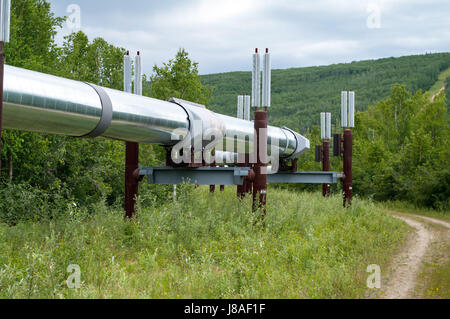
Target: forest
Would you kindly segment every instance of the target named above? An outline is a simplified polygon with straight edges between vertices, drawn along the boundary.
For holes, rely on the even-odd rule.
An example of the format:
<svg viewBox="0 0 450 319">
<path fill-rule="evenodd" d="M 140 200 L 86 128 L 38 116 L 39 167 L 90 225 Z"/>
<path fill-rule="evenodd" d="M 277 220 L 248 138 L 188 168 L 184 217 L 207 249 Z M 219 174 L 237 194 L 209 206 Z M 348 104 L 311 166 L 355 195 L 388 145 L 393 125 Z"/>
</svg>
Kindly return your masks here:
<svg viewBox="0 0 450 319">
<path fill-rule="evenodd" d="M 357 125 L 355 131 L 354 170 L 354 193 L 358 196 L 383 201 L 407 201 L 415 205 L 446 211 L 449 207 L 449 190 L 450 172 L 446 161 L 450 157 L 448 116 L 449 86 L 433 100 L 427 91 L 450 65 L 450 53 L 438 53 L 316 67 L 274 70 L 272 87 L 273 101 L 269 117 L 270 124 L 288 126 L 310 138 L 312 147 L 320 143 L 318 125 L 319 111 L 332 111 L 334 120 L 338 122 L 340 89 L 355 89 L 357 98 Z M 117 208 L 123 206 L 124 142 L 100 139 L 86 139 L 4 130 L 2 137 L 0 205 L 0 220 L 13 225 L 21 220 L 37 220 L 54 216 L 73 207 L 94 211 L 99 204 Z M 118 89 L 123 87 L 122 66 L 125 49 L 113 46 L 101 38 L 89 39 L 82 31 L 66 37 L 62 47 L 55 44 L 55 34 L 65 19 L 53 15 L 49 3 L 39 0 L 18 0 L 13 2 L 11 21 L 11 42 L 5 45 L 6 63 L 12 65 Z M 249 72 L 237 72 L 199 76 L 197 63 L 192 61 L 185 49 L 180 49 L 176 57 L 161 66 L 155 66 L 153 74 L 144 76 L 144 95 L 164 99 L 174 96 L 206 104 L 214 111 L 234 115 L 236 94 L 250 92 L 251 77 Z M 163 158 L 163 148 L 153 145 L 142 145 L 139 162 L 143 165 L 161 165 Z M 149 187 L 142 182 L 141 195 L 153 197 L 161 201 L 172 196 L 168 187 Z M 314 151 L 300 157 L 300 170 L 320 170 L 319 164 L 314 162 Z M 318 186 L 296 186 L 297 190 L 318 191 Z M 331 169 L 341 170 L 340 161 L 333 157 Z M 340 191 L 339 185 L 333 188 L 335 193 Z M 338 133 L 340 129 L 335 127 L 332 133 Z M 170 78 L 176 73 L 178 78 Z"/>
<path fill-rule="evenodd" d="M 370 106 L 389 96 L 393 85 L 403 83 L 409 92 L 428 91 L 438 79 L 440 73 L 450 68 L 450 53 L 436 53 L 395 58 L 389 58 L 323 66 L 272 70 L 272 106 L 269 116 L 272 125 L 284 125 L 303 132 L 308 130 L 319 122 L 317 114 L 324 111 L 332 112 L 333 118 L 339 117 L 340 107 L 340 91 L 353 89 L 356 93 L 358 111 L 364 111 Z M 240 94 L 251 94 L 251 71 L 247 72 L 234 72 L 205 75 L 201 77 L 203 84 L 214 86 L 215 90 L 210 106 L 214 111 L 230 115 L 235 115 L 236 96 Z M 251 66 L 250 53 L 249 55 L 249 70 Z"/>
</svg>

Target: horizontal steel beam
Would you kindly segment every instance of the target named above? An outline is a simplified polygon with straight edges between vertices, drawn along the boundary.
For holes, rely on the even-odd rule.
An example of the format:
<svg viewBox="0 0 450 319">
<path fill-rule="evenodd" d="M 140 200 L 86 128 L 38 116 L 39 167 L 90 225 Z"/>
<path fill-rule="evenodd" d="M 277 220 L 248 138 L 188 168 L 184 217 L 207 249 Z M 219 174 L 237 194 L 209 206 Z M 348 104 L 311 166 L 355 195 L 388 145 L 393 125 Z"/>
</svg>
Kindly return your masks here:
<svg viewBox="0 0 450 319">
<path fill-rule="evenodd" d="M 213 185 L 243 185 L 243 177 L 248 177 L 251 169 L 247 167 L 210 167 L 188 168 L 158 167 L 140 167 L 138 175 L 147 177 L 148 184 L 160 184 L 171 185 L 178 184 Z M 310 172 L 283 173 L 267 174 L 267 183 L 285 183 L 308 184 L 335 184 L 343 175 L 338 172 L 308 171 Z"/>
<path fill-rule="evenodd" d="M 338 172 L 333 172 L 331 171 L 327 172 L 319 171 L 315 172 L 312 171 L 308 172 L 284 173 L 271 174 L 267 175 L 267 183 L 294 183 L 299 184 L 303 183 L 308 184 L 333 184 L 337 183 L 339 178 L 342 178 L 342 174 Z"/>
<path fill-rule="evenodd" d="M 156 167 L 141 167 L 139 170 L 139 176 L 146 176 L 149 184 L 157 184 L 172 185 L 186 183 L 186 184 L 205 185 L 243 185 L 243 179 L 249 175 L 250 168 L 244 167 L 210 167 L 188 168 Z"/>
</svg>

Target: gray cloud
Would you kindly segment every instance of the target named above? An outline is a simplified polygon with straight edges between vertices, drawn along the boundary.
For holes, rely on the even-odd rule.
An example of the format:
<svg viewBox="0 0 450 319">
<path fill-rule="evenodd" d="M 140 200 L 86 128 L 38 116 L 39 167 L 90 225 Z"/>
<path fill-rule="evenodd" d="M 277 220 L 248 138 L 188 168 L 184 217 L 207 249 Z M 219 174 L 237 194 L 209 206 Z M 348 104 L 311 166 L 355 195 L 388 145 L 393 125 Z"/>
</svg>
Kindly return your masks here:
<svg viewBox="0 0 450 319">
<path fill-rule="evenodd" d="M 57 16 L 67 15 L 66 7 L 73 2 L 81 7 L 81 28 L 90 38 L 101 37 L 113 44 L 135 51 L 140 50 L 143 56 L 143 71 L 149 75 L 154 64 L 160 64 L 172 58 L 180 47 L 184 47 L 190 54 L 192 59 L 199 62 L 200 73 L 210 73 L 243 70 L 250 70 L 251 54 L 255 47 L 263 48 L 269 47 L 273 53 L 273 68 L 281 68 L 329 64 L 384 57 L 446 51 L 450 50 L 450 2 L 446 0 L 368 0 L 364 1 L 352 0 L 343 1 L 331 0 L 300 1 L 296 0 L 173 0 L 155 1 L 131 0 L 127 1 L 111 0 L 49 0 Z M 381 28 L 369 28 L 367 22 L 379 12 Z M 58 33 L 58 43 L 70 31 L 66 26 Z"/>
</svg>

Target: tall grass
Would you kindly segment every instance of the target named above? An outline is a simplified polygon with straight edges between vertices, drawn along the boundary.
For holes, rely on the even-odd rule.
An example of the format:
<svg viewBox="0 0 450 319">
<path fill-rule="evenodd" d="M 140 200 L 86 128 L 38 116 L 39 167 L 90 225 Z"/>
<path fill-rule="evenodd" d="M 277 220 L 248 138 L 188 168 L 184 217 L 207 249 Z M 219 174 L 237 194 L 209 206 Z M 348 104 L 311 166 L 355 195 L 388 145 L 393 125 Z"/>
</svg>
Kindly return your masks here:
<svg viewBox="0 0 450 319">
<path fill-rule="evenodd" d="M 298 193 L 269 189 L 266 219 L 262 223 L 258 213 L 251 212 L 251 199 L 237 200 L 234 188 L 228 187 L 225 192 L 211 195 L 206 188 L 189 189 L 175 202 L 170 201 L 162 205 L 156 200 L 141 200 L 138 217 L 132 221 L 124 221 L 122 211 L 99 206 L 97 212 L 89 215 L 81 211 L 48 221 L 19 223 L 13 227 L 0 223 L 0 298 L 354 298 L 363 297 L 366 291 L 366 269 L 369 264 L 385 265 L 389 257 L 403 237 L 403 227 L 401 222 L 384 213 L 372 202 L 356 199 L 351 209 L 343 209 L 340 196 L 323 199 L 319 193 Z M 66 270 L 71 263 L 81 267 L 81 288 L 70 290 L 65 282 L 69 275 Z"/>
</svg>

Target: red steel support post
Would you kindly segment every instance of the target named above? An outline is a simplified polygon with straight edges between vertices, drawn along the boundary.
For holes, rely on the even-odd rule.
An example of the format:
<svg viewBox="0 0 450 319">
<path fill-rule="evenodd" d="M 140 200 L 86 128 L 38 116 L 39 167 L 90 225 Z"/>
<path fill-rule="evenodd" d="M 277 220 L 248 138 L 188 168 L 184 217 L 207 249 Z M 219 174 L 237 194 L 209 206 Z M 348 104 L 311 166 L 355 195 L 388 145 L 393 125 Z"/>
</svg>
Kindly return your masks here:
<svg viewBox="0 0 450 319">
<path fill-rule="evenodd" d="M 249 178 L 245 178 L 245 187 L 244 191 L 246 195 L 247 194 L 252 193 L 253 189 L 253 181 Z M 245 156 L 245 167 L 253 168 L 253 166 L 250 162 L 250 154 L 247 153 Z M 249 151 L 250 153 L 250 150 Z"/>
<path fill-rule="evenodd" d="M 139 148 L 139 144 L 134 142 L 126 142 L 126 156 L 125 179 L 125 210 L 127 218 L 132 218 L 135 214 L 135 209 L 136 197 L 138 194 L 138 179 L 134 173 L 138 168 Z"/>
<path fill-rule="evenodd" d="M 245 196 L 246 182 L 246 178 L 244 178 L 243 183 L 242 185 L 237 185 L 237 196 L 240 198 L 244 198 Z"/>
<path fill-rule="evenodd" d="M 210 193 L 215 193 L 216 186 L 214 185 L 210 185 Z M 215 161 L 214 161 L 209 165 L 213 167 L 215 166 Z M 215 156 L 215 151 L 213 150 L 214 151 L 210 154 L 213 156 Z"/>
<path fill-rule="evenodd" d="M 243 184 L 241 185 L 237 185 L 237 196 L 240 198 L 244 198 L 246 194 L 247 186 L 247 178 L 244 178 L 243 180 Z M 237 166 L 240 167 L 247 167 L 245 163 L 238 163 Z M 239 160 L 239 155 L 238 158 Z"/>
<path fill-rule="evenodd" d="M 253 171 L 254 169 L 255 177 L 253 183 L 253 210 L 255 211 L 259 208 L 263 208 L 263 216 L 267 213 L 265 208 L 266 204 L 267 182 L 267 174 L 266 170 L 267 164 L 267 136 L 268 116 L 267 111 L 263 110 L 256 110 L 254 116 L 255 116 L 254 125 L 256 135 L 254 141 L 257 146 L 257 162 L 254 166 Z"/>
<path fill-rule="evenodd" d="M 345 129 L 344 134 L 344 147 L 343 166 L 344 174 L 343 183 L 344 199 L 343 204 L 345 208 L 351 206 L 352 200 L 352 129 Z"/>
<path fill-rule="evenodd" d="M 330 141 L 328 140 L 324 140 L 323 142 L 322 153 L 323 151 L 322 157 L 323 155 L 322 163 L 323 167 L 323 171 L 329 171 L 330 169 Z M 326 197 L 330 195 L 330 184 L 323 184 L 322 186 L 323 196 Z"/>
</svg>

